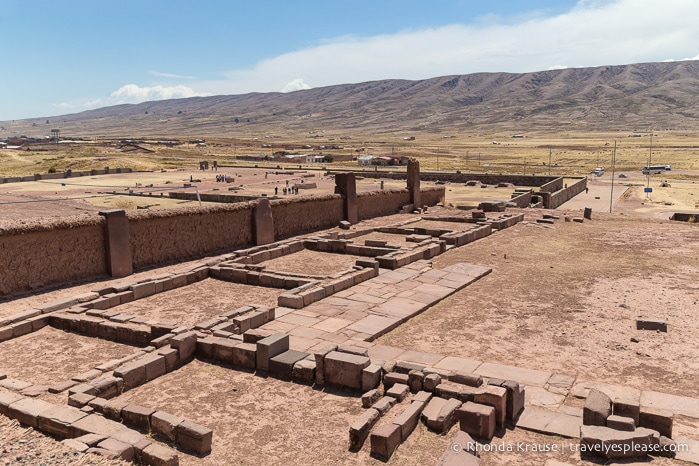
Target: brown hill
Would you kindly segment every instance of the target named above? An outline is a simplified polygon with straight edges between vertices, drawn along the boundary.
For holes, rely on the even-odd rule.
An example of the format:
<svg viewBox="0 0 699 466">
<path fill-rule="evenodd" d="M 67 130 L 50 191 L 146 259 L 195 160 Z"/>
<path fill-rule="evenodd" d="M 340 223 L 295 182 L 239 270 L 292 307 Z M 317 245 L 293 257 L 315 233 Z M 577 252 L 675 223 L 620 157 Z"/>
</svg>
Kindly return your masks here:
<svg viewBox="0 0 699 466">
<path fill-rule="evenodd" d="M 699 130 L 699 60 L 556 70 L 521 74 L 503 73 L 480 73 L 458 76 L 448 76 L 416 81 L 390 80 L 338 85 L 288 93 L 257 93 L 157 101 L 131 105 L 120 105 L 51 118 L 50 126 L 60 128 L 63 135 L 100 136 L 249 135 L 323 130 L 331 134 L 359 132 L 379 134 L 416 131 L 427 132 L 518 131 L 693 130 Z M 46 125 L 45 118 L 3 124 L 11 131 Z"/>
</svg>

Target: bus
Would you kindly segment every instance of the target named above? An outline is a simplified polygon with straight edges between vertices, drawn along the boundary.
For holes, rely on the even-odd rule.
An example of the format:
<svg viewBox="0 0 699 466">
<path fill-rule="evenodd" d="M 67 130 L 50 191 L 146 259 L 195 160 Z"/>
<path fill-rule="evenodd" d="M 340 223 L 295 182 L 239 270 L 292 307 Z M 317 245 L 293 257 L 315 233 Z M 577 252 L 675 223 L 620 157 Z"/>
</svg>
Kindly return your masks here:
<svg viewBox="0 0 699 466">
<path fill-rule="evenodd" d="M 642 174 L 647 175 L 664 173 L 667 170 L 666 165 L 656 165 L 654 166 L 647 166 L 643 167 L 642 172 Z"/>
</svg>

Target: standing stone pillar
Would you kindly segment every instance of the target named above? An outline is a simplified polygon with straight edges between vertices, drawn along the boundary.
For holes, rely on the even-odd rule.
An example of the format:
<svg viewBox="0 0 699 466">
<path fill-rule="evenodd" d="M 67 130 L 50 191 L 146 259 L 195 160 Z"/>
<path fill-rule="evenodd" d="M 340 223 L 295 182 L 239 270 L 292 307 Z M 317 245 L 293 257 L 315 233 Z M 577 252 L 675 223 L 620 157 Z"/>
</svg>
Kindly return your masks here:
<svg viewBox="0 0 699 466">
<path fill-rule="evenodd" d="M 420 174 L 419 161 L 410 158 L 407 168 L 407 187 L 410 192 L 410 203 L 413 204 L 415 209 L 422 208 L 420 185 Z"/>
<path fill-rule="evenodd" d="M 272 243 L 275 241 L 274 234 L 274 225 L 271 206 L 269 200 L 265 198 L 261 198 L 257 200 L 257 205 L 254 209 L 253 214 L 253 239 L 256 245 L 263 245 Z"/>
<path fill-rule="evenodd" d="M 133 267 L 130 240 L 129 223 L 124 210 L 118 209 L 102 211 L 98 213 L 106 218 L 105 238 L 107 269 L 112 277 L 124 277 L 133 274 Z"/>
<path fill-rule="evenodd" d="M 357 197 L 355 173 L 339 173 L 335 175 L 335 194 L 341 194 L 343 198 L 343 219 L 355 225 L 358 221 Z"/>
</svg>

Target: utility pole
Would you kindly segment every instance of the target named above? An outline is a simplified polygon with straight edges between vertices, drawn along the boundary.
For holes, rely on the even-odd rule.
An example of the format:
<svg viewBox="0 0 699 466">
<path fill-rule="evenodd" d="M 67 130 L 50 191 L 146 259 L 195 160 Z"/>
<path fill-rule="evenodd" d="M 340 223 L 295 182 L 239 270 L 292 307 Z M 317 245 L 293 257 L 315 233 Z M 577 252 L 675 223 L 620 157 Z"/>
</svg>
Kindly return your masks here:
<svg viewBox="0 0 699 466">
<path fill-rule="evenodd" d="M 614 182 L 615 172 L 616 147 L 616 139 L 615 141 L 613 154 L 612 161 L 612 180 L 610 194 L 610 213 L 612 213 L 613 195 Z"/>
<path fill-rule="evenodd" d="M 652 163 L 652 149 L 653 133 L 651 130 L 650 139 L 650 147 L 648 161 L 647 165 L 648 165 L 649 169 Z M 650 188 L 650 175 L 651 171 L 649 170 L 648 169 L 647 180 L 647 188 Z M 648 191 L 646 191 L 646 195 L 648 198 Z"/>
<path fill-rule="evenodd" d="M 549 151 L 549 166 L 548 175 L 551 176 L 551 163 L 552 151 L 550 146 Z"/>
</svg>

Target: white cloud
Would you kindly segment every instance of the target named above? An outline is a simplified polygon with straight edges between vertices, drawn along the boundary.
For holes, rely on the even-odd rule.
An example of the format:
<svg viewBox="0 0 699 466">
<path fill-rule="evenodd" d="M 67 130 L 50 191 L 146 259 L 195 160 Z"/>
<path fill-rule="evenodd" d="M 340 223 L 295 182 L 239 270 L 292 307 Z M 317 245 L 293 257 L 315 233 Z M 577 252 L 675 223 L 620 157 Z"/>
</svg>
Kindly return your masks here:
<svg viewBox="0 0 699 466">
<path fill-rule="evenodd" d="M 296 79 L 284 85 L 280 91 L 283 93 L 287 93 L 296 91 L 301 90 L 311 89 L 311 86 L 307 84 L 301 79 Z"/>
<path fill-rule="evenodd" d="M 192 76 L 186 76 L 169 73 L 160 72 L 156 71 L 149 71 L 149 74 L 153 76 L 177 79 L 196 79 L 196 77 Z"/>
<path fill-rule="evenodd" d="M 536 16 L 505 24 L 497 20 L 481 21 L 474 25 L 454 24 L 436 28 L 404 31 L 396 34 L 365 37 L 345 36 L 321 41 L 315 46 L 260 61 L 254 67 L 227 71 L 221 80 L 195 81 L 191 87 L 214 94 L 237 94 L 251 92 L 267 92 L 289 87 L 302 76 L 319 86 L 395 78 L 420 79 L 438 76 L 492 71 L 525 72 L 561 68 L 560 63 L 574 63 L 576 67 L 612 65 L 657 61 L 672 57 L 695 56 L 699 35 L 696 20 L 699 15 L 699 3 L 695 0 L 580 0 L 576 6 L 566 13 L 550 17 Z"/>
<path fill-rule="evenodd" d="M 196 92 L 188 86 L 179 85 L 169 87 L 158 85 L 147 87 L 143 87 L 133 84 L 128 84 L 111 93 L 109 97 L 105 99 L 97 99 L 87 102 L 84 106 L 91 108 L 129 103 L 132 104 L 148 101 L 206 96 L 210 94 Z"/>
</svg>

